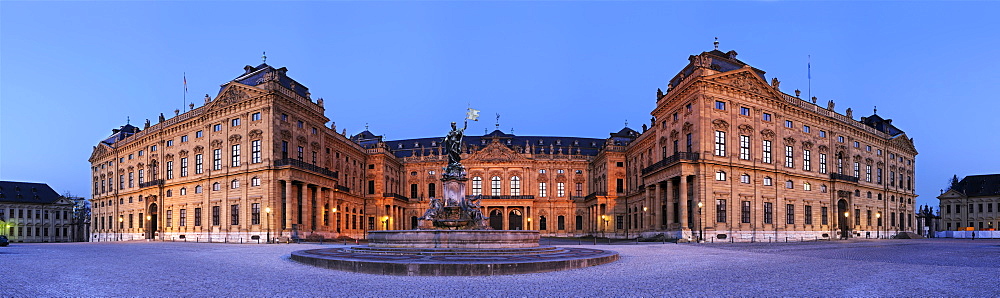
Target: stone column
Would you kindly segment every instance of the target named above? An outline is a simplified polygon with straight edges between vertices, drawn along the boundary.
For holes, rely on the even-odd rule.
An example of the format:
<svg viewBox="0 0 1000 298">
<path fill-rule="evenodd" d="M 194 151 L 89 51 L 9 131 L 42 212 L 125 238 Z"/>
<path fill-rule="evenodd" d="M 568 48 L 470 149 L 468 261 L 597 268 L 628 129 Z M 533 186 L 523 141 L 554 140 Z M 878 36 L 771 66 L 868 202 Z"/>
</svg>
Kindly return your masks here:
<svg viewBox="0 0 1000 298">
<path fill-rule="evenodd" d="M 673 195 L 673 184 L 672 179 L 668 179 L 664 182 L 665 186 L 666 195 L 665 193 L 666 203 L 667 209 L 664 215 L 667 219 L 666 229 L 670 229 L 672 225 L 674 220 L 676 220 L 673 215 L 674 205 L 674 200 L 676 199 Z"/>
<path fill-rule="evenodd" d="M 686 175 L 680 175 L 679 193 L 679 207 L 680 211 L 679 220 L 681 230 L 689 229 L 688 220 L 688 202 L 689 198 L 687 188 L 688 188 Z"/>
<path fill-rule="evenodd" d="M 663 214 L 662 205 L 663 197 L 660 192 L 664 189 L 660 185 L 661 182 L 657 182 L 653 184 L 653 191 L 652 189 L 653 197 L 653 204 L 649 207 L 651 212 L 654 214 L 653 219 L 653 224 L 650 226 L 652 230 L 658 230 L 662 229 L 661 223 L 664 215 Z"/>
<path fill-rule="evenodd" d="M 293 203 L 294 199 L 293 194 L 293 184 L 291 180 L 284 180 L 285 190 L 285 204 L 283 207 L 285 216 L 283 228 L 286 229 L 291 229 L 293 222 L 294 213 L 293 215 L 293 209 L 294 204 Z"/>
</svg>

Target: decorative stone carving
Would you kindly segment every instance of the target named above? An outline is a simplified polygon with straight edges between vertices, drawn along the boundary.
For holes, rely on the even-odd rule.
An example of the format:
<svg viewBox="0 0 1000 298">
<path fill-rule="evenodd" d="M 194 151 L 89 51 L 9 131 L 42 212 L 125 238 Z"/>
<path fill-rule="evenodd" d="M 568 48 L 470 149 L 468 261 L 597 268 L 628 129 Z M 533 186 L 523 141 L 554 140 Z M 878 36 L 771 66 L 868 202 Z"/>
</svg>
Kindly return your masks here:
<svg viewBox="0 0 1000 298">
<path fill-rule="evenodd" d="M 797 142 L 796 141 L 793 137 L 787 137 L 783 139 L 785 144 L 788 145 L 793 145 Z"/>
<path fill-rule="evenodd" d="M 720 119 L 716 119 L 712 121 L 713 127 L 717 130 L 728 130 L 729 128 L 729 123 L 725 121 Z"/>
<path fill-rule="evenodd" d="M 253 140 L 254 139 L 258 139 L 262 137 L 262 131 L 258 129 L 253 129 L 248 133 L 248 137 Z"/>
<path fill-rule="evenodd" d="M 803 149 L 811 149 L 813 145 L 813 143 L 808 141 L 803 141 L 801 145 Z"/>
<path fill-rule="evenodd" d="M 237 134 L 233 134 L 235 135 L 230 135 L 228 139 L 230 143 L 236 143 L 240 142 L 241 138 L 242 138 L 241 135 Z"/>
<path fill-rule="evenodd" d="M 825 153 L 826 151 L 827 153 L 829 149 L 828 147 L 824 145 L 819 145 L 821 146 L 818 146 L 819 151 Z"/>
<path fill-rule="evenodd" d="M 280 131 L 280 135 L 282 139 L 288 140 L 292 138 L 292 133 L 289 131 L 284 129 Z"/>
<path fill-rule="evenodd" d="M 754 131 L 753 127 L 749 125 L 745 124 L 741 124 L 738 128 L 741 133 L 747 135 L 752 134 Z"/>
<path fill-rule="evenodd" d="M 320 148 L 321 147 L 319 143 L 315 141 L 314 141 L 310 143 L 310 147 L 315 150 L 319 150 Z"/>
<path fill-rule="evenodd" d="M 761 131 L 761 133 L 762 137 L 766 140 L 772 140 L 775 138 L 775 134 L 772 130 L 768 129 L 765 129 Z"/>
<path fill-rule="evenodd" d="M 223 144 L 223 141 L 218 139 L 214 139 L 216 140 L 212 140 L 211 144 L 210 144 L 212 148 L 221 148 Z"/>
<path fill-rule="evenodd" d="M 181 150 L 180 152 L 179 150 L 178 156 L 183 157 L 187 157 L 188 155 L 188 151 L 186 150 Z"/>
<path fill-rule="evenodd" d="M 685 122 L 682 127 L 682 131 L 686 133 L 691 132 L 693 126 L 691 123 L 687 122 Z"/>
<path fill-rule="evenodd" d="M 306 144 L 308 143 L 308 139 L 306 137 L 302 136 L 297 136 L 296 139 L 297 142 L 301 144 Z"/>
</svg>

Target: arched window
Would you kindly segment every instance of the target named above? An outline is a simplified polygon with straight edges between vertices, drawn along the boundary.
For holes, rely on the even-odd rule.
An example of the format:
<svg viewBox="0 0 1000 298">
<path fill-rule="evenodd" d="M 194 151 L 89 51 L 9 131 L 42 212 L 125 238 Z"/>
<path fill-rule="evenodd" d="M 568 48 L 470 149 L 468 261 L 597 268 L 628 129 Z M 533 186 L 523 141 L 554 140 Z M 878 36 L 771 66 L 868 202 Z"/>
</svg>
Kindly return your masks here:
<svg viewBox="0 0 1000 298">
<path fill-rule="evenodd" d="M 180 191 L 180 195 L 182 195 L 182 196 L 187 194 L 187 192 L 186 188 L 181 188 Z"/>
<path fill-rule="evenodd" d="M 260 186 L 260 184 L 261 182 L 259 177 L 252 177 L 251 180 L 251 186 Z"/>
<path fill-rule="evenodd" d="M 238 179 L 233 179 L 231 182 L 231 188 L 234 189 L 239 188 L 240 184 Z"/>
<path fill-rule="evenodd" d="M 820 189 L 822 193 L 827 193 L 827 186 L 825 185 L 821 185 L 821 188 Z"/>
<path fill-rule="evenodd" d="M 517 176 L 512 176 L 510 179 L 510 195 L 515 196 L 521 195 L 520 194 L 520 178 Z"/>
<path fill-rule="evenodd" d="M 872 198 L 872 193 L 869 191 L 868 190 L 866 197 L 868 198 Z"/>
<path fill-rule="evenodd" d="M 214 182 L 212 188 L 213 191 L 217 191 L 221 190 L 221 184 L 218 182 Z"/>
<path fill-rule="evenodd" d="M 199 185 L 195 187 L 195 192 L 196 194 L 201 193 L 202 193 L 203 189 L 203 187 Z"/>
<path fill-rule="evenodd" d="M 763 180 L 763 185 L 765 186 L 769 186 L 773 185 L 773 182 L 771 177 L 765 177 Z"/>
<path fill-rule="evenodd" d="M 719 170 L 721 171 L 717 171 L 715 177 L 717 181 L 725 181 L 726 179 L 726 172 Z"/>
<path fill-rule="evenodd" d="M 472 195 L 481 195 L 482 193 L 482 178 L 477 176 L 472 178 Z"/>
<path fill-rule="evenodd" d="M 168 189 L 166 192 L 166 197 L 172 197 L 172 190 Z"/>
<path fill-rule="evenodd" d="M 495 176 L 491 177 L 491 195 L 496 196 L 500 196 L 501 194 L 501 178 L 498 176 Z"/>
<path fill-rule="evenodd" d="M 803 185 L 805 191 L 811 191 L 811 184 L 807 182 L 806 181 Z"/>
<path fill-rule="evenodd" d="M 750 182 L 750 176 L 747 174 L 742 174 L 740 178 L 741 183 L 749 184 Z"/>
<path fill-rule="evenodd" d="M 854 192 L 855 197 L 860 197 L 860 190 L 855 190 L 855 194 Z"/>
<path fill-rule="evenodd" d="M 794 184 L 792 180 L 787 180 L 785 183 L 785 187 L 789 189 L 790 189 L 794 188 Z"/>
</svg>

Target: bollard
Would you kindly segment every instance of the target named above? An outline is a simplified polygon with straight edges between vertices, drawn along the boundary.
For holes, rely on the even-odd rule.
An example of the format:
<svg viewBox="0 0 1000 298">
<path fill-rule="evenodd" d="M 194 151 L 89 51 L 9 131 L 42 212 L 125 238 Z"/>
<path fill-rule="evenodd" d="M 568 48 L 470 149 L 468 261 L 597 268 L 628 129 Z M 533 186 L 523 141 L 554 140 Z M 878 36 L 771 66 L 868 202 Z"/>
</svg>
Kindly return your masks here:
<svg viewBox="0 0 1000 298">
<path fill-rule="evenodd" d="M 243 244 L 243 239 L 241 236 L 240 241 L 240 243 Z"/>
</svg>

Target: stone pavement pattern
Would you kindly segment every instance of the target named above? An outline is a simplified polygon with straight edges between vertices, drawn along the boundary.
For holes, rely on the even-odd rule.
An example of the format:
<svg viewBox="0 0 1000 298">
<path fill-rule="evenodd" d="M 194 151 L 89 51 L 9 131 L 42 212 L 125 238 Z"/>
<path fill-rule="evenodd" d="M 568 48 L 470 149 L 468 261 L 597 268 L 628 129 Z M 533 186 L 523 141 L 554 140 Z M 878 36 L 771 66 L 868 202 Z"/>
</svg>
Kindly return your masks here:
<svg viewBox="0 0 1000 298">
<path fill-rule="evenodd" d="M 14 244 L 0 250 L 0 285 L 4 296 L 422 296 L 842 296 L 965 296 L 996 297 L 1000 291 L 997 281 L 1000 274 L 1000 240 L 979 240 L 928 239 L 924 240 L 901 240 L 818 242 L 782 244 L 667 244 L 583 245 L 578 247 L 615 250 L 621 254 L 621 259 L 614 263 L 574 270 L 520 275 L 468 277 L 417 277 L 358 274 L 318 268 L 288 260 L 289 253 L 296 250 L 338 246 L 309 244 L 259 245 L 155 242 Z"/>
</svg>

